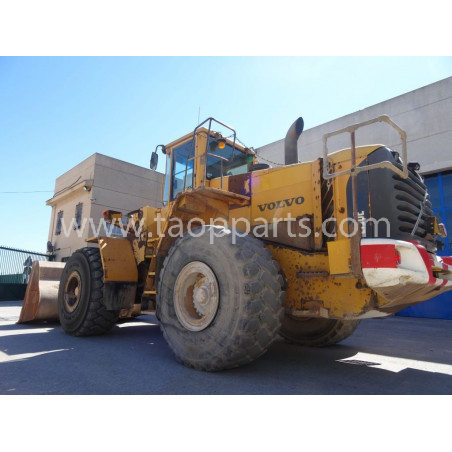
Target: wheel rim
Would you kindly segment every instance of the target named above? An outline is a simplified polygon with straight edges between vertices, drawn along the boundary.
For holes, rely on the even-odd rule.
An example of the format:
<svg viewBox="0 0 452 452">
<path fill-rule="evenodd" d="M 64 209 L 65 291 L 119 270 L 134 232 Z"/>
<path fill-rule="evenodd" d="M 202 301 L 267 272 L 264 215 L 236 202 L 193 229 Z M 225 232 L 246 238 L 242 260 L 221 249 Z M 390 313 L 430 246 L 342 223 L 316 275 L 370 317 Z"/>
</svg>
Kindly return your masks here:
<svg viewBox="0 0 452 452">
<path fill-rule="evenodd" d="M 69 275 L 66 282 L 64 292 L 64 306 L 67 312 L 74 312 L 77 308 L 80 302 L 81 294 L 81 279 L 79 273 L 76 271 L 72 271 Z"/>
<path fill-rule="evenodd" d="M 209 266 L 199 261 L 195 261 L 186 265 L 180 272 L 175 282 L 174 295 L 174 306 L 177 317 L 179 321 L 187 330 L 194 331 L 201 331 L 208 327 L 212 322 L 218 310 L 219 302 L 219 290 L 217 281 L 215 275 Z"/>
</svg>

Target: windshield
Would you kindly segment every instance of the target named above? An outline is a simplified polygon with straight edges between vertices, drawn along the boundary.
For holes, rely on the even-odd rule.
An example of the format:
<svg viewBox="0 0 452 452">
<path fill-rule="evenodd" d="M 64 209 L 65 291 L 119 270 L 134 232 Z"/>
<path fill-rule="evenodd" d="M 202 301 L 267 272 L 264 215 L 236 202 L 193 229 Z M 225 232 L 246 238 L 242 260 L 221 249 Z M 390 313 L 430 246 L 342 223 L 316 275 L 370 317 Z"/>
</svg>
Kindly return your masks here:
<svg viewBox="0 0 452 452">
<path fill-rule="evenodd" d="M 249 160 L 247 154 L 244 153 L 237 149 L 234 149 L 227 143 L 223 149 L 216 148 L 215 150 L 209 150 L 210 155 L 208 156 L 207 161 L 206 176 L 207 180 L 213 179 L 218 177 L 240 174 L 248 172 Z M 228 162 L 214 156 L 215 155 L 228 159 Z M 215 138 L 210 137 L 209 143 L 215 141 Z M 231 160 L 232 153 L 234 158 Z"/>
</svg>

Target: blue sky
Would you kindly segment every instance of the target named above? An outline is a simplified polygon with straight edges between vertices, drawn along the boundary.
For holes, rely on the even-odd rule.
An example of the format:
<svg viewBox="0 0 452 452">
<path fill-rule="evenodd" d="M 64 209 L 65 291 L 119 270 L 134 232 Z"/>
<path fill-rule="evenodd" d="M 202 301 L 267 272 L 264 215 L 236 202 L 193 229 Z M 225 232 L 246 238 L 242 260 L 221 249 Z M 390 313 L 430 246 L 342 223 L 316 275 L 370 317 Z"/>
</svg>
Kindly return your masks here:
<svg viewBox="0 0 452 452">
<path fill-rule="evenodd" d="M 0 230 L 0 245 L 45 251 L 51 210 L 44 202 L 52 196 L 55 178 L 97 151 L 147 168 L 150 154 L 158 143 L 167 143 L 192 130 L 197 124 L 199 107 L 201 121 L 210 115 L 236 128 L 239 138 L 249 146 L 258 147 L 283 138 L 290 124 L 302 114 L 306 129 L 442 79 L 452 75 L 452 57 L 220 57 L 114 57 L 110 58 L 48 57 L 0 57 L 0 203 L 3 214 Z M 8 191 L 35 191 L 49 190 L 45 193 L 2 193 Z"/>
</svg>

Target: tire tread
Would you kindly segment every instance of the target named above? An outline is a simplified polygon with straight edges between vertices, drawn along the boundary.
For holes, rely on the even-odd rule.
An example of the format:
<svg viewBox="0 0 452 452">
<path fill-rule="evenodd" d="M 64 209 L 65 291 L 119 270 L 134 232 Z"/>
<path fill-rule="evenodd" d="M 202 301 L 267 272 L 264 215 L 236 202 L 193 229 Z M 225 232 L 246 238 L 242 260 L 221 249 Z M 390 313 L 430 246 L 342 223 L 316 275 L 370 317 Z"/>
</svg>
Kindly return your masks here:
<svg viewBox="0 0 452 452">
<path fill-rule="evenodd" d="M 238 265 L 242 268 L 245 291 L 245 306 L 243 310 L 243 316 L 238 323 L 237 329 L 233 334 L 233 339 L 229 340 L 226 347 L 219 347 L 218 353 L 195 361 L 178 355 L 173 348 L 176 359 L 188 367 L 206 371 L 215 371 L 237 367 L 253 361 L 266 352 L 279 331 L 283 314 L 283 308 L 284 292 L 282 288 L 283 281 L 277 264 L 270 252 L 261 241 L 251 236 L 237 237 L 237 242 L 234 246 L 229 238 L 223 241 L 230 247 L 237 247 L 234 265 Z M 165 278 L 165 272 L 172 272 L 170 266 L 173 255 L 183 240 L 187 240 L 187 234 L 178 239 L 170 250 L 163 264 L 159 284 L 158 293 L 161 294 Z M 166 326 L 161 322 L 160 327 L 167 342 L 171 345 L 171 341 Z"/>
<path fill-rule="evenodd" d="M 76 253 L 80 253 L 86 260 L 89 266 L 91 279 L 88 309 L 82 322 L 75 331 L 65 327 L 64 322 L 61 322 L 66 333 L 70 335 L 79 337 L 97 335 L 103 334 L 111 330 L 118 321 L 119 311 L 107 311 L 103 304 L 103 274 L 101 258 L 99 249 L 91 247 L 86 247 L 76 251 Z"/>
</svg>

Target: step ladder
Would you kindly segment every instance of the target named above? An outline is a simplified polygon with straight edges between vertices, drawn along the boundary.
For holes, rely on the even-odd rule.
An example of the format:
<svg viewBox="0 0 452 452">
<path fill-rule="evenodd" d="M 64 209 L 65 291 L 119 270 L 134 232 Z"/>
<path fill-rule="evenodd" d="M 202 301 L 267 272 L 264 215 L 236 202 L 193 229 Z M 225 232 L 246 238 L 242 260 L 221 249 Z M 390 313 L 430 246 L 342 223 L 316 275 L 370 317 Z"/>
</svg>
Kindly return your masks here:
<svg viewBox="0 0 452 452">
<path fill-rule="evenodd" d="M 145 259 L 150 261 L 149 269 L 147 274 L 151 279 L 152 282 L 150 286 L 152 288 L 149 290 L 144 290 L 142 295 L 147 297 L 149 296 L 156 295 L 155 279 L 156 273 L 156 256 L 155 252 L 156 252 L 157 245 L 161 237 L 156 238 L 149 238 L 147 241 L 147 247 L 152 250 L 151 254 L 146 254 Z"/>
</svg>

